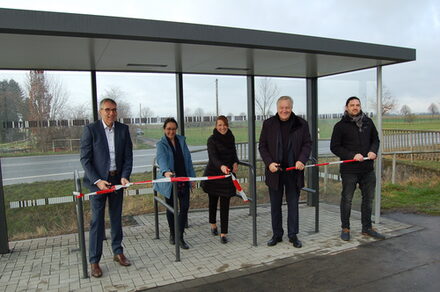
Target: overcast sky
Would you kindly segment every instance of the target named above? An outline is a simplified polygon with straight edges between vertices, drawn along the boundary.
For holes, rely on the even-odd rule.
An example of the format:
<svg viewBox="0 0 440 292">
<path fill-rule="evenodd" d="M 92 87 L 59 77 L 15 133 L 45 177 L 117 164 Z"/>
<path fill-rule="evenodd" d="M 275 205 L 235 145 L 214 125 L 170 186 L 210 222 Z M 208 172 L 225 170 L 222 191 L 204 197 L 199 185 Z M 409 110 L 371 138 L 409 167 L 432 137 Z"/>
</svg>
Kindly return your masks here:
<svg viewBox="0 0 440 292">
<path fill-rule="evenodd" d="M 118 1 L 106 0 L 82 1 L 16 0 L 0 1 L 0 7 L 103 15 L 140 18 L 225 26 L 290 33 L 358 41 L 413 48 L 417 49 L 417 60 L 413 62 L 383 67 L 383 83 L 399 103 L 399 108 L 404 104 L 408 105 L 416 112 L 426 112 L 429 105 L 434 102 L 440 107 L 440 0 L 368 0 L 320 0 L 314 1 L 280 0 L 261 1 L 255 0 L 199 0 L 173 1 L 169 0 L 153 1 L 130 0 Z M 319 86 L 320 112 L 340 112 L 343 101 L 350 95 L 363 94 L 374 95 L 375 70 L 369 70 L 364 72 L 322 79 Z M 219 82 L 220 90 L 219 94 L 222 113 L 238 113 L 246 110 L 245 94 L 246 90 L 242 77 L 222 77 Z M 202 78 L 188 77 L 186 87 L 187 107 L 193 109 L 199 106 L 207 94 L 215 95 L 214 87 L 215 77 L 206 77 Z M 283 79 L 276 82 L 282 94 L 288 94 L 297 98 L 296 108 L 299 113 L 305 111 L 304 93 L 305 89 L 300 80 L 291 81 Z M 66 84 L 71 95 L 89 95 L 88 84 L 80 88 Z M 163 94 L 174 95 L 174 79 L 170 74 L 167 89 L 160 85 Z M 148 97 L 147 93 L 142 94 L 142 90 L 135 90 L 138 96 L 128 92 L 134 104 Z M 104 90 L 107 84 L 115 84 L 114 80 L 104 77 L 101 85 Z M 145 91 L 154 90 L 155 76 L 151 76 L 151 85 Z M 207 105 L 207 111 L 214 112 L 214 101 Z M 158 114 L 162 114 L 160 107 L 151 103 L 152 107 Z M 227 98 L 232 96 L 237 96 L 233 106 Z M 359 79 L 366 84 L 360 86 L 354 79 Z M 6 78 L 5 72 L 0 72 L 0 79 Z M 136 88 L 140 82 L 133 82 L 132 88 Z M 132 90 L 121 88 L 125 91 Z"/>
</svg>

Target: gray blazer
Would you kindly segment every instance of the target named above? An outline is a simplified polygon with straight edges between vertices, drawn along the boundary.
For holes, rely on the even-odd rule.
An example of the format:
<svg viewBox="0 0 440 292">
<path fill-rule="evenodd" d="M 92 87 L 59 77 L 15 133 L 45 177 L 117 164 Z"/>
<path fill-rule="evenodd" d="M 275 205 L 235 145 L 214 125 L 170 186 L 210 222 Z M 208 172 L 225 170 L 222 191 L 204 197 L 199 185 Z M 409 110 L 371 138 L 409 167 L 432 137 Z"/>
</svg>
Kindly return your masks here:
<svg viewBox="0 0 440 292">
<path fill-rule="evenodd" d="M 108 144 L 103 124 L 101 120 L 99 120 L 91 124 L 85 126 L 81 139 L 80 154 L 80 161 L 85 172 L 84 177 L 84 185 L 92 191 L 98 190 L 97 186 L 93 183 L 100 179 L 107 180 L 110 166 L 110 157 Z M 129 179 L 132 171 L 133 160 L 132 143 L 128 126 L 115 121 L 114 136 L 115 134 L 115 157 L 117 170 L 121 178 Z"/>
</svg>

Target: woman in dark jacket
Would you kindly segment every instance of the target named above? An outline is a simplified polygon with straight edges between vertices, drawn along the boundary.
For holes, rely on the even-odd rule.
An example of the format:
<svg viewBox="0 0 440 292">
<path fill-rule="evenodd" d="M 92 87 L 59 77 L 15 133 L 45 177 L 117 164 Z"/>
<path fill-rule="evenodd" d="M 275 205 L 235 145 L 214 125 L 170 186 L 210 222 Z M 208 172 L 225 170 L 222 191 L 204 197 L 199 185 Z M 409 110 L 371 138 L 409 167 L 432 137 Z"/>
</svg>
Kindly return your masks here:
<svg viewBox="0 0 440 292">
<path fill-rule="evenodd" d="M 212 135 L 208 139 L 207 144 L 209 160 L 203 176 L 211 176 L 227 174 L 231 171 L 235 173 L 238 169 L 238 159 L 235 146 L 235 139 L 232 133 L 229 129 L 228 121 L 225 116 L 219 116 L 216 121 L 216 125 Z M 235 195 L 236 190 L 230 178 L 207 181 L 202 182 L 202 188 L 209 196 L 209 222 L 211 225 L 211 233 L 218 236 L 218 231 L 216 223 L 217 203 L 220 198 L 220 210 L 221 232 L 220 241 L 225 244 L 228 242 L 227 238 L 228 228 L 229 206 L 231 196 Z"/>
</svg>

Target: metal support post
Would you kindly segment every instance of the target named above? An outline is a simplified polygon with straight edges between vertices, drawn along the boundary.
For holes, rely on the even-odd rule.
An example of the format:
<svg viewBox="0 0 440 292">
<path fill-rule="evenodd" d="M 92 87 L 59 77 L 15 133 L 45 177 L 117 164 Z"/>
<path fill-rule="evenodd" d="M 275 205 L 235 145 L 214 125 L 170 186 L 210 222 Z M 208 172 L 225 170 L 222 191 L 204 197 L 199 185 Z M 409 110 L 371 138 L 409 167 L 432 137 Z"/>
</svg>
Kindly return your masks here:
<svg viewBox="0 0 440 292">
<path fill-rule="evenodd" d="M 81 255 L 82 264 L 83 272 L 83 278 L 89 278 L 88 271 L 86 255 L 85 235 L 84 226 L 83 201 L 83 197 L 79 197 L 81 198 L 76 198 L 76 209 L 77 217 L 78 233 L 79 247 Z M 75 188 L 76 192 L 81 193 L 81 183 L 79 174 L 77 169 L 74 173 Z"/>
<path fill-rule="evenodd" d="M 311 156 L 314 160 L 318 161 L 318 91 L 318 82 L 317 78 L 307 78 L 306 81 L 307 105 L 307 118 L 309 125 L 312 142 L 313 140 Z M 315 232 L 319 232 L 319 168 L 313 167 L 308 169 L 308 187 L 316 191 L 313 193 L 308 193 L 307 202 L 308 206 L 315 206 Z"/>
<path fill-rule="evenodd" d="M 392 184 L 395 184 L 395 180 L 396 166 L 396 153 L 393 154 L 392 165 Z"/>
<path fill-rule="evenodd" d="M 0 160 L 0 254 L 5 254 L 10 252 L 9 248 L 8 237 L 7 223 L 6 214 L 5 203 L 4 194 L 3 183 L 1 167 L 1 157 Z"/>
<path fill-rule="evenodd" d="M 376 165 L 375 174 L 376 172 L 376 180 L 375 203 L 375 222 L 376 224 L 380 223 L 381 201 L 381 189 L 382 181 L 381 183 L 382 171 L 382 149 L 383 147 L 381 142 L 380 144 L 379 149 L 377 154 Z M 376 108 L 377 114 L 377 125 L 376 125 L 379 136 L 380 142 L 384 141 L 383 140 L 382 121 L 382 67 L 378 65 L 377 70 L 377 110 Z"/>
<path fill-rule="evenodd" d="M 257 247 L 257 225 L 256 221 L 257 211 L 256 179 L 256 145 L 255 122 L 255 77 L 251 75 L 247 77 L 247 99 L 248 121 L 248 159 L 250 166 L 248 174 L 249 182 L 249 189 L 252 196 L 252 201 L 250 206 L 253 219 L 253 245 Z"/>
<path fill-rule="evenodd" d="M 183 74 L 181 73 L 176 73 L 176 94 L 177 116 L 177 121 L 179 125 L 178 129 L 178 133 L 183 136 L 185 135 L 185 128 L 184 107 L 184 100 L 183 79 Z M 187 229 L 188 225 L 188 218 L 185 218 L 185 226 Z"/>
<path fill-rule="evenodd" d="M 96 121 L 99 119 L 98 114 L 99 108 L 98 110 L 97 89 L 96 72 L 97 71 L 93 70 L 91 72 L 91 83 L 92 95 L 92 99 L 93 117 L 94 121 Z"/>
<path fill-rule="evenodd" d="M 177 121 L 179 124 L 178 133 L 183 136 L 185 135 L 184 111 L 184 104 L 183 83 L 183 74 L 181 73 L 176 73 L 176 95 L 177 115 Z"/>
<path fill-rule="evenodd" d="M 176 262 L 180 262 L 180 244 L 181 232 L 183 235 L 183 230 L 181 231 L 179 227 L 179 214 L 178 199 L 178 195 L 177 182 L 173 182 L 173 197 L 174 221 L 175 241 Z"/>
<path fill-rule="evenodd" d="M 159 220 L 158 211 L 159 213 L 157 198 L 157 192 L 155 189 L 153 192 L 154 196 L 153 201 L 154 201 L 155 219 L 155 231 L 156 237 L 154 238 L 158 239 L 160 238 L 159 233 Z M 156 165 L 154 165 L 152 171 L 153 179 L 154 181 L 157 177 L 157 169 Z M 154 161 L 153 164 L 155 164 L 156 163 Z"/>
</svg>

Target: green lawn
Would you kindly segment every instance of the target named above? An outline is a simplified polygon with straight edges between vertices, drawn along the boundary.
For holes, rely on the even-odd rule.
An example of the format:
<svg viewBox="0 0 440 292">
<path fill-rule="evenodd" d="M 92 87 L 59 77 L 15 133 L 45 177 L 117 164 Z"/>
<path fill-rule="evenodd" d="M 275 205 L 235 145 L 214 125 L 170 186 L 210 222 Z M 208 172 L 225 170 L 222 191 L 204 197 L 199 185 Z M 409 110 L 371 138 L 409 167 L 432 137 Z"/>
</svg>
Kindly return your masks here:
<svg viewBox="0 0 440 292">
<path fill-rule="evenodd" d="M 431 130 L 436 131 L 440 130 L 440 118 L 438 117 L 425 116 L 417 115 L 414 121 L 410 123 L 404 121 L 403 117 L 395 117 L 385 116 L 383 120 L 382 129 L 399 129 L 422 130 Z M 321 139 L 330 139 L 332 131 L 334 126 L 340 119 L 327 119 L 323 120 L 318 120 L 318 125 Z"/>
<path fill-rule="evenodd" d="M 382 209 L 389 211 L 398 211 L 416 213 L 421 213 L 431 215 L 440 215 L 440 180 L 435 181 L 415 182 L 411 182 L 401 185 L 387 183 L 383 186 L 382 201 Z"/>
<path fill-rule="evenodd" d="M 207 140 L 212 133 L 214 128 L 213 124 L 208 126 L 204 126 L 196 127 L 193 126 L 185 128 L 185 135 L 188 144 L 193 146 L 200 145 L 206 145 Z M 247 123 L 240 122 L 230 123 L 230 128 L 234 135 L 237 143 L 244 142 L 248 142 L 248 132 Z M 160 139 L 163 135 L 163 130 L 161 125 L 150 125 L 142 128 L 144 133 L 144 137 L 155 139 Z M 261 130 L 261 122 L 257 122 L 256 125 L 257 141 Z"/>
</svg>

